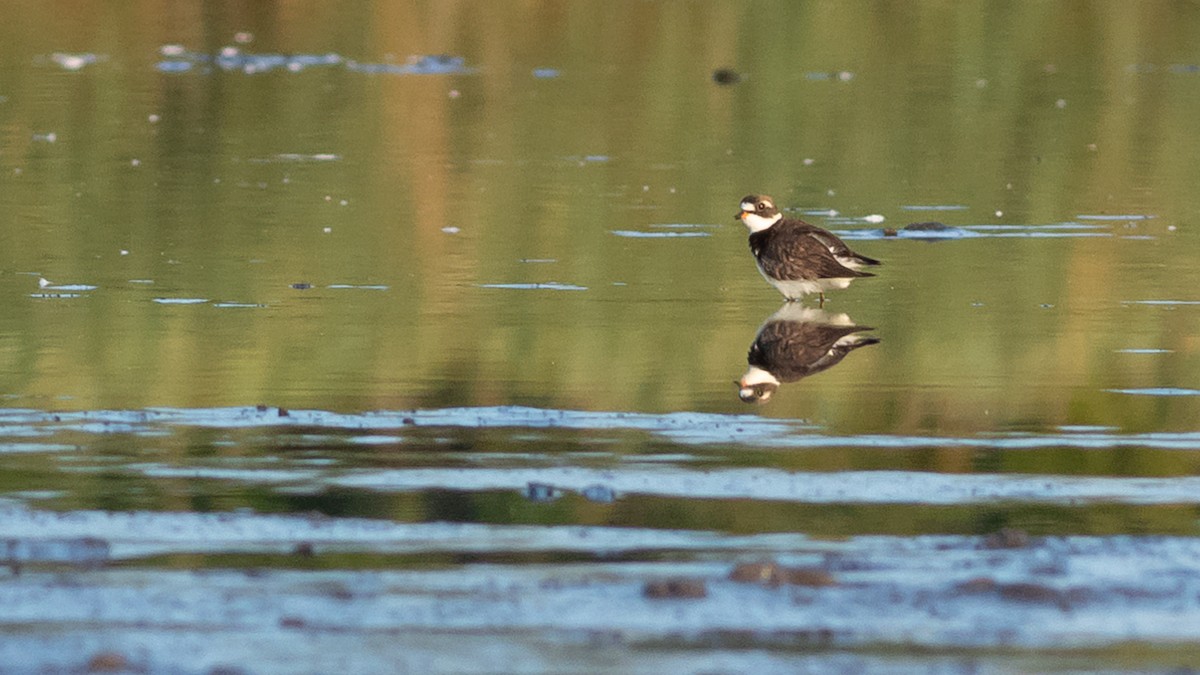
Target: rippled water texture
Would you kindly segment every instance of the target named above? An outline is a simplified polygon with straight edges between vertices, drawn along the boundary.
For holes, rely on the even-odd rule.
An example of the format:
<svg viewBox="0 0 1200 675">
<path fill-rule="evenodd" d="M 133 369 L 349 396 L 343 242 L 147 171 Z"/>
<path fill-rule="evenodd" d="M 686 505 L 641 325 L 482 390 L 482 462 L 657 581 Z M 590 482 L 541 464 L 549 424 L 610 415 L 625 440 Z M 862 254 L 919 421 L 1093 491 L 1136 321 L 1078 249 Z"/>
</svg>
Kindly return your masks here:
<svg viewBox="0 0 1200 675">
<path fill-rule="evenodd" d="M 66 8 L 19 0 L 0 19 L 0 640 L 0 672 L 1012 672 L 1173 671 L 1200 667 L 1200 138 L 1200 11 L 1191 2 L 1125 3 L 569 2 L 97 3 Z M 769 193 L 786 214 L 828 228 L 881 265 L 851 287 L 789 305 L 758 275 L 735 212 L 746 193 Z"/>
</svg>

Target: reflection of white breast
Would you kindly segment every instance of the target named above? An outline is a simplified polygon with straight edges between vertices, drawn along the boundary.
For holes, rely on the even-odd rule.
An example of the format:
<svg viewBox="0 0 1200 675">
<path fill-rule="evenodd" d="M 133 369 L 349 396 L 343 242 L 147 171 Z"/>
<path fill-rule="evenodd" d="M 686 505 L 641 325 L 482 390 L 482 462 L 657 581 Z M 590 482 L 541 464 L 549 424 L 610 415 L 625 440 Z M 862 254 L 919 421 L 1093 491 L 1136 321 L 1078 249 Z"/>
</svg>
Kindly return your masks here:
<svg viewBox="0 0 1200 675">
<path fill-rule="evenodd" d="M 812 280 L 782 280 L 773 278 L 763 271 L 761 264 L 757 268 L 765 280 L 773 286 L 787 298 L 793 298 L 834 289 L 843 289 L 849 286 L 852 278 L 828 278 Z"/>
<path fill-rule="evenodd" d="M 853 320 L 845 313 L 832 313 L 822 309 L 807 307 L 803 305 L 794 303 L 784 303 L 778 310 L 764 321 L 764 325 L 774 321 L 784 321 L 825 324 L 840 326 L 849 326 L 854 325 Z"/>
</svg>

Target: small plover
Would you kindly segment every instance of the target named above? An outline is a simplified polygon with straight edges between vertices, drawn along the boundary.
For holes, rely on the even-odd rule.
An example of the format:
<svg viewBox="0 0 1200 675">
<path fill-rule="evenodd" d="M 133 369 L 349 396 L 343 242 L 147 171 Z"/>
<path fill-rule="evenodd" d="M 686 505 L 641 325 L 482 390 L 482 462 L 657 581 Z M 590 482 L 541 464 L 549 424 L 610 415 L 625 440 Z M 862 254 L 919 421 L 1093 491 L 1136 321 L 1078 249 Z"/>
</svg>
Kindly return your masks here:
<svg viewBox="0 0 1200 675">
<path fill-rule="evenodd" d="M 734 217 L 742 221 L 750 231 L 749 244 L 759 270 L 765 279 L 782 293 L 787 300 L 794 301 L 808 294 L 819 293 L 823 305 L 825 290 L 846 288 L 855 278 L 875 276 L 859 269 L 866 266 L 880 265 L 879 261 L 854 252 L 833 233 L 800 220 L 784 218 L 771 197 L 764 195 L 750 195 L 742 199 L 739 213 Z"/>
</svg>

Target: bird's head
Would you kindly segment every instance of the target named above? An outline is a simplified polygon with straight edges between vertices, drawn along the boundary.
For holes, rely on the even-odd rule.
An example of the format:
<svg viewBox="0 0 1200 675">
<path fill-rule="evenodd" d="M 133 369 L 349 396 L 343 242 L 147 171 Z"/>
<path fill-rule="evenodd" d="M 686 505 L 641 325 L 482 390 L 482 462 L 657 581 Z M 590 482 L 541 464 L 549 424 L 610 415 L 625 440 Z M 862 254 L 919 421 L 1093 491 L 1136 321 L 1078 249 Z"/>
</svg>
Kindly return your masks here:
<svg viewBox="0 0 1200 675">
<path fill-rule="evenodd" d="M 776 207 L 772 198 L 765 195 L 749 195 L 741 199 L 740 210 L 735 218 L 742 221 L 751 232 L 758 232 L 769 228 L 781 219 L 782 215 Z"/>
</svg>

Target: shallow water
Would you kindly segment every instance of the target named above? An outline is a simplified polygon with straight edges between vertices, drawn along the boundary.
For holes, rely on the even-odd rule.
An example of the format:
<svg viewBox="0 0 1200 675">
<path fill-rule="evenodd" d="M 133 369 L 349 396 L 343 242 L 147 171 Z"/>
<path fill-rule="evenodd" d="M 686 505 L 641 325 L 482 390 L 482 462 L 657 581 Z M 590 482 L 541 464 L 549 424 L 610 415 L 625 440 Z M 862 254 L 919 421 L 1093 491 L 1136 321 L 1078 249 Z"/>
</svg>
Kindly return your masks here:
<svg viewBox="0 0 1200 675">
<path fill-rule="evenodd" d="M 837 3 L 620 2 L 598 4 L 419 2 L 185 8 L 140 4 L 61 11 L 22 0 L 0 22 L 0 458 L 0 671 L 33 672 L 119 669 L 152 672 L 494 672 L 661 672 L 793 670 L 983 672 L 1162 670 L 1200 666 L 1200 530 L 1200 230 L 1195 112 L 1200 102 L 1199 14 L 1189 3 L 917 4 L 898 14 L 878 5 Z M 826 301 L 788 308 L 756 272 L 734 211 L 746 193 L 770 192 L 787 213 L 829 228 L 884 266 Z M 749 348 L 772 323 L 775 331 L 825 347 L 785 352 L 797 377 L 757 406 L 738 400 Z M 739 564 L 775 561 L 781 577 L 739 581 Z M 829 357 L 840 326 L 869 341 Z"/>
</svg>

